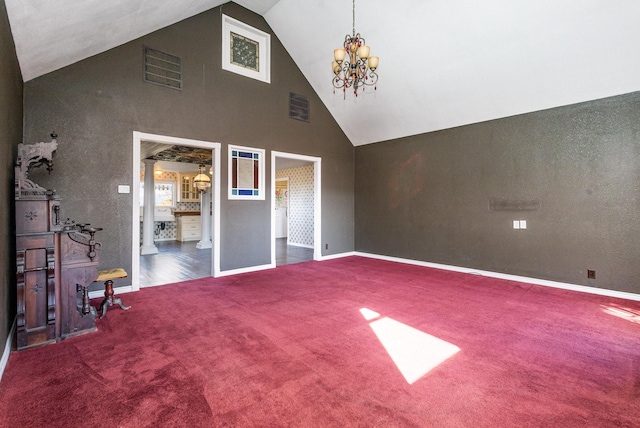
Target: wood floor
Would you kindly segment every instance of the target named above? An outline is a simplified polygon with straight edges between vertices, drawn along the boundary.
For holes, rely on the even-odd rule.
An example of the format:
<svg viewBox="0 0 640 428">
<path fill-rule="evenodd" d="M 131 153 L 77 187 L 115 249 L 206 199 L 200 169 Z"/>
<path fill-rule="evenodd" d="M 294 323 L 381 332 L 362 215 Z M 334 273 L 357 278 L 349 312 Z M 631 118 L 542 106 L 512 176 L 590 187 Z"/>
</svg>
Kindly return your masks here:
<svg viewBox="0 0 640 428">
<path fill-rule="evenodd" d="M 140 287 L 145 287 L 178 282 L 206 277 L 211 275 L 211 249 L 196 249 L 197 241 L 186 242 L 172 241 L 155 242 L 159 253 L 152 255 L 144 255 L 140 257 Z M 287 245 L 287 238 L 278 238 L 276 242 L 276 265 L 279 266 L 313 260 L 313 249 Z"/>
<path fill-rule="evenodd" d="M 313 250 L 314 249 L 288 245 L 287 242 L 287 238 L 278 238 L 276 241 L 276 266 L 298 263 L 313 260 Z"/>
</svg>

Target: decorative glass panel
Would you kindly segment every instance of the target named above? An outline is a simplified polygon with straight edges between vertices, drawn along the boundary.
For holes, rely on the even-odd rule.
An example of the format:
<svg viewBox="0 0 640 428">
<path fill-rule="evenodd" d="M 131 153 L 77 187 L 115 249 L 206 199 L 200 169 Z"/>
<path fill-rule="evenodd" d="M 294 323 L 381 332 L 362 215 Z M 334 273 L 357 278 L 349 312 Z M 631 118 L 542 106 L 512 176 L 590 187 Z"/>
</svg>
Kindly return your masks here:
<svg viewBox="0 0 640 428">
<path fill-rule="evenodd" d="M 270 83 L 270 34 L 264 32 L 223 14 L 222 19 L 222 67 L 223 69 L 243 76 Z"/>
<path fill-rule="evenodd" d="M 249 69 L 254 71 L 259 72 L 259 43 L 246 37 L 240 35 L 233 32 L 231 32 L 231 47 L 230 52 L 231 56 L 230 60 L 232 64 Z"/>
<path fill-rule="evenodd" d="M 257 149 L 237 146 L 229 146 L 229 199 L 247 199 L 264 200 L 264 163 L 265 151 L 261 149 Z"/>
</svg>

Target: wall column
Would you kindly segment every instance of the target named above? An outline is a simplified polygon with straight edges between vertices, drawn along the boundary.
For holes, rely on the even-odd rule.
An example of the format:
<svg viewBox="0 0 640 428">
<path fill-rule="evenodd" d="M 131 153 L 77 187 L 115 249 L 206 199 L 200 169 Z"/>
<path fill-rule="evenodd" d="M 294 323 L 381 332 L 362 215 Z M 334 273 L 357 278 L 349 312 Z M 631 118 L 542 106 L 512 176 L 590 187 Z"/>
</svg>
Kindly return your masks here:
<svg viewBox="0 0 640 428">
<path fill-rule="evenodd" d="M 141 255 L 157 254 L 158 250 L 154 242 L 154 217 L 155 195 L 154 165 L 157 161 L 149 159 L 142 160 L 145 164 L 144 183 L 144 199 L 143 222 L 143 243 L 140 252 Z"/>
<path fill-rule="evenodd" d="M 211 188 L 206 189 L 208 190 L 201 192 L 201 217 L 201 240 L 197 243 L 196 248 L 201 249 L 207 249 L 212 248 L 211 233 L 211 210 L 210 206 L 211 196 Z"/>
</svg>

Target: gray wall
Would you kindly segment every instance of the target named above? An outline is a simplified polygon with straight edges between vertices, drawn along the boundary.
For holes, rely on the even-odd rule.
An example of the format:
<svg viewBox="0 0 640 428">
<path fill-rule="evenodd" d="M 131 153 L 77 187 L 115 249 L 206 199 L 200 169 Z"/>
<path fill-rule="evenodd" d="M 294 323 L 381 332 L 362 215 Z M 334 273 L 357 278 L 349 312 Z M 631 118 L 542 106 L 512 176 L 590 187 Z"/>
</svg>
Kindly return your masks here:
<svg viewBox="0 0 640 428">
<path fill-rule="evenodd" d="M 379 254 L 624 291 L 640 293 L 640 134 L 640 92 L 538 112 L 356 148 L 356 250 Z M 495 198 L 513 206 L 514 201 L 539 201 L 539 209 L 530 211 L 489 210 L 489 198 Z M 513 230 L 512 220 L 527 220 L 527 230 Z M 596 270 L 596 279 L 587 279 L 587 269 Z"/>
<path fill-rule="evenodd" d="M 45 141 L 54 129 L 59 136 L 54 170 L 49 177 L 45 173 L 29 176 L 38 184 L 55 189 L 62 199 L 62 216 L 105 228 L 97 238 L 103 245 L 100 256 L 102 266 L 131 268 L 131 195 L 117 194 L 117 184 L 132 184 L 132 132 L 136 131 L 222 143 L 221 268 L 225 270 L 270 263 L 270 198 L 263 201 L 228 201 L 227 196 L 227 143 L 267 149 L 266 190 L 270 189 L 270 150 L 275 150 L 322 157 L 322 241 L 330 244 L 328 254 L 352 251 L 354 247 L 354 225 L 353 176 L 354 148 L 332 118 L 263 18 L 230 2 L 224 5 L 223 13 L 271 34 L 271 85 L 221 70 L 221 8 L 216 8 L 101 54 L 25 83 L 25 142 Z M 142 74 L 143 45 L 181 57 L 183 66 L 183 90 L 174 90 L 143 82 Z M 289 91 L 310 97 L 312 119 L 309 123 L 288 118 Z"/>
<path fill-rule="evenodd" d="M 4 348 L 16 311 L 15 272 L 14 185 L 14 174 L 13 167 L 17 152 L 17 145 L 21 142 L 23 105 L 22 101 L 23 91 L 23 82 L 17 59 L 13 40 L 10 29 L 4 0 L 0 0 L 0 200 L 5 201 L 0 207 L 0 234 L 3 238 L 0 242 L 0 354 Z"/>
</svg>

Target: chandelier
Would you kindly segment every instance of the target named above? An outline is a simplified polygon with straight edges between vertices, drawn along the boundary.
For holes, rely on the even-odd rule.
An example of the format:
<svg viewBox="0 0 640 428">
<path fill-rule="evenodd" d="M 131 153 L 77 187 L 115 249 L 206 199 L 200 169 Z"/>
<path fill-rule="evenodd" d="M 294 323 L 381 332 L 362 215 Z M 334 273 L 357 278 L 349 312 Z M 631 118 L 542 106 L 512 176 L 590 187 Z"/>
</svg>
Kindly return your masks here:
<svg viewBox="0 0 640 428">
<path fill-rule="evenodd" d="M 209 188 L 211 187 L 211 180 L 208 175 L 204 173 L 205 165 L 200 163 L 199 168 L 199 174 L 196 175 L 193 180 L 193 184 L 196 189 L 201 192 L 205 192 Z"/>
<path fill-rule="evenodd" d="M 357 96 L 360 89 L 364 92 L 365 86 L 373 86 L 375 91 L 378 76 L 375 71 L 378 66 L 379 58 L 376 56 L 369 56 L 370 52 L 370 47 L 365 44 L 365 39 L 355 32 L 355 0 L 353 0 L 353 28 L 351 37 L 347 34 L 344 41 L 344 48 L 339 48 L 334 50 L 334 60 L 332 63 L 332 69 L 335 75 L 332 81 L 335 94 L 335 89 L 342 89 L 346 99 L 346 89 L 353 89 L 354 94 Z"/>
</svg>

